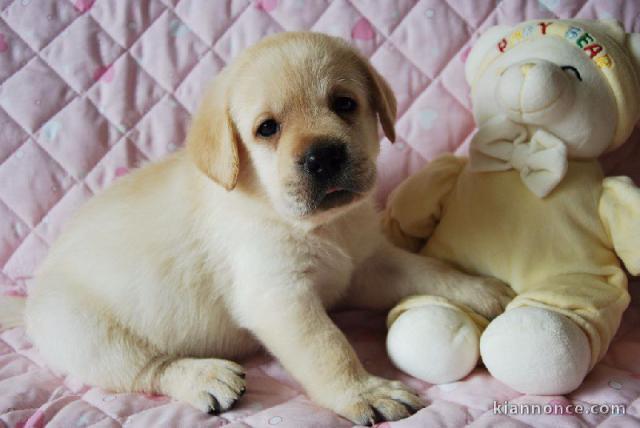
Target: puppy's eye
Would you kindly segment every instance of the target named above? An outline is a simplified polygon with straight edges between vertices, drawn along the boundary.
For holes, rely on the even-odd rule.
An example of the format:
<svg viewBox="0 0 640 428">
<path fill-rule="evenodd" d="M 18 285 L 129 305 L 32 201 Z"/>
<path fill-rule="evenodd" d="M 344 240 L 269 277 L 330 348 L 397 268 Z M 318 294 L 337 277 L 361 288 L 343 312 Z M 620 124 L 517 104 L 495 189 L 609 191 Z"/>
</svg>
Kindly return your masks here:
<svg viewBox="0 0 640 428">
<path fill-rule="evenodd" d="M 579 81 L 583 81 L 582 80 L 580 73 L 576 67 L 568 65 L 560 67 L 562 70 L 574 75 Z"/>
<path fill-rule="evenodd" d="M 339 114 L 343 114 L 352 112 L 356 110 L 357 104 L 355 100 L 349 97 L 338 97 L 333 100 L 332 105 L 332 110 Z"/>
<path fill-rule="evenodd" d="M 257 135 L 267 138 L 272 136 L 279 131 L 279 124 L 273 119 L 267 119 L 260 124 L 257 130 Z"/>
</svg>

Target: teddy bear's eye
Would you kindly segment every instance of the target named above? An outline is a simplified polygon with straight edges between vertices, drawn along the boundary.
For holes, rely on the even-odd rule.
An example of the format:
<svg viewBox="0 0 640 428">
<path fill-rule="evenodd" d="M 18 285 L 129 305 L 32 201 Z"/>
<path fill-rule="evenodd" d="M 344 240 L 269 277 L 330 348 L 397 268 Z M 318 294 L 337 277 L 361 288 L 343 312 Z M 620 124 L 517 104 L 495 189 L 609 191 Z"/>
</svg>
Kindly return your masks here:
<svg viewBox="0 0 640 428">
<path fill-rule="evenodd" d="M 573 73 L 576 78 L 581 81 L 582 81 L 582 79 L 580 73 L 576 67 L 568 65 L 560 67 L 563 71 L 567 71 Z"/>
</svg>

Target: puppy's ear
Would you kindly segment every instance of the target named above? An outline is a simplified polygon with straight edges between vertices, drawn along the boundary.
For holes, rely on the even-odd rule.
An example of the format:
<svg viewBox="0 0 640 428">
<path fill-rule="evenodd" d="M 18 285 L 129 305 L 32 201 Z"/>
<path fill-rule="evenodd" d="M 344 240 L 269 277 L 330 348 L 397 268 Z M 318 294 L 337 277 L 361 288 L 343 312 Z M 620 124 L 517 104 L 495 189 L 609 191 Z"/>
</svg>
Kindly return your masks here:
<svg viewBox="0 0 640 428">
<path fill-rule="evenodd" d="M 397 112 L 397 102 L 392 90 L 384 78 L 374 69 L 372 65 L 365 61 L 368 73 L 373 85 L 373 99 L 374 107 L 377 113 L 383 129 L 385 136 L 393 143 L 396 137 L 394 125 Z"/>
<path fill-rule="evenodd" d="M 204 99 L 194 115 L 186 139 L 186 147 L 193 161 L 199 169 L 214 181 L 228 190 L 234 189 L 236 185 L 239 171 L 239 157 L 238 153 L 239 137 L 229 113 L 227 79 L 224 70 L 215 80 L 205 93 Z"/>
</svg>

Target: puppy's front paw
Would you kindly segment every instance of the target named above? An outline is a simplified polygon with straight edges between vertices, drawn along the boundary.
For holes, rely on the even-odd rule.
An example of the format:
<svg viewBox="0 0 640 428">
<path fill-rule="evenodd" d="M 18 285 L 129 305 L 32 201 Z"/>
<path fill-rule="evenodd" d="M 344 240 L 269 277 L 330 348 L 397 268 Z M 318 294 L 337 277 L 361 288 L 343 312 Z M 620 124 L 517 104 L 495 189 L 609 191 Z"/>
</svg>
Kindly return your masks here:
<svg viewBox="0 0 640 428">
<path fill-rule="evenodd" d="M 186 402 L 203 411 L 212 414 L 217 414 L 225 411 L 232 407 L 235 403 L 244 393 L 246 389 L 245 382 L 245 376 L 242 366 L 230 361 L 219 359 L 181 359 L 174 362 L 166 368 L 162 378 L 162 386 L 165 393 L 178 400 Z"/>
<path fill-rule="evenodd" d="M 461 303 L 467 306 L 479 314 L 490 320 L 503 313 L 506 307 L 515 296 L 515 293 L 512 288 L 503 282 L 495 278 L 489 277 L 483 277 L 469 276 L 465 281 L 457 286 L 457 293 L 453 300 L 457 303 Z"/>
<path fill-rule="evenodd" d="M 399 381 L 392 381 L 370 375 L 346 390 L 340 397 L 334 409 L 338 413 L 356 424 L 370 426 L 381 421 L 394 421 L 405 418 L 424 407 L 422 399 L 414 392 Z"/>
</svg>

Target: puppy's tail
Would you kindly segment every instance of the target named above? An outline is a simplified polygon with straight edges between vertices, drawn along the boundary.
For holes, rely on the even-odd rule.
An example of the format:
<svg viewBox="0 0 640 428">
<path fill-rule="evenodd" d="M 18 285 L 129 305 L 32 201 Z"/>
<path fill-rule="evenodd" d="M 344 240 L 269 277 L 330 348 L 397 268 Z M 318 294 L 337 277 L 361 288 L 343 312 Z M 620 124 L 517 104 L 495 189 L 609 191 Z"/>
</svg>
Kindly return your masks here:
<svg viewBox="0 0 640 428">
<path fill-rule="evenodd" d="M 24 326 L 24 316 L 26 299 L 23 297 L 19 297 L 0 295 L 0 329 L 3 329 Z"/>
</svg>

